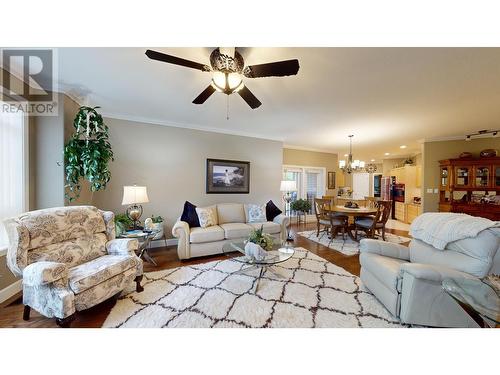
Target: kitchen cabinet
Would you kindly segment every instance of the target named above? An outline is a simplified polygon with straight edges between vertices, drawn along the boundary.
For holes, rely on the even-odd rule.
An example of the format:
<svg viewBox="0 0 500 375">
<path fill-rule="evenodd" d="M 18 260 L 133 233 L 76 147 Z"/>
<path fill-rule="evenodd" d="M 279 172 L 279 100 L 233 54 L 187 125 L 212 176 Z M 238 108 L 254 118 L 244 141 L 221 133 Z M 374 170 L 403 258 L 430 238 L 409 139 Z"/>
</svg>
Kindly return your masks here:
<svg viewBox="0 0 500 375">
<path fill-rule="evenodd" d="M 421 187 L 422 181 L 422 169 L 420 165 L 418 166 L 416 166 L 416 187 L 419 188 Z"/>
<path fill-rule="evenodd" d="M 411 204 L 406 204 L 406 218 L 405 222 L 409 224 L 411 224 L 414 219 L 422 213 L 422 209 L 421 205 L 415 204 L 409 203 Z"/>
<path fill-rule="evenodd" d="M 402 202 L 395 202 L 395 219 L 403 222 L 407 221 L 405 216 L 406 214 L 405 204 Z"/>
<path fill-rule="evenodd" d="M 421 169 L 420 165 L 419 167 L 411 165 L 407 165 L 405 166 L 391 169 L 391 176 L 396 176 L 396 183 L 401 183 L 409 186 L 410 187 L 415 187 L 420 186 L 420 179 L 417 182 L 417 175 L 420 177 Z"/>
</svg>

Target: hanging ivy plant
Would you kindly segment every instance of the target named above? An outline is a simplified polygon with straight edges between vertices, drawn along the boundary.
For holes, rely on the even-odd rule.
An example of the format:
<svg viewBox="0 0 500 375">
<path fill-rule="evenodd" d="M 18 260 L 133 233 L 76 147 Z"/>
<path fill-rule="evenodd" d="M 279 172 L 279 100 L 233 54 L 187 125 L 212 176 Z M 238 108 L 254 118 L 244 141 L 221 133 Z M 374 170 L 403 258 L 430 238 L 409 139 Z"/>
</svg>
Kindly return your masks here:
<svg viewBox="0 0 500 375">
<path fill-rule="evenodd" d="M 91 107 L 81 106 L 73 122 L 75 132 L 65 146 L 64 150 L 66 189 L 66 199 L 71 202 L 79 197 L 81 190 L 81 179 L 89 180 L 91 192 L 105 189 L 107 184 L 110 180 L 111 174 L 108 168 L 109 160 L 113 161 L 113 154 L 111 146 L 109 142 L 108 128 L 104 123 L 102 116 L 95 110 L 100 107 Z"/>
</svg>

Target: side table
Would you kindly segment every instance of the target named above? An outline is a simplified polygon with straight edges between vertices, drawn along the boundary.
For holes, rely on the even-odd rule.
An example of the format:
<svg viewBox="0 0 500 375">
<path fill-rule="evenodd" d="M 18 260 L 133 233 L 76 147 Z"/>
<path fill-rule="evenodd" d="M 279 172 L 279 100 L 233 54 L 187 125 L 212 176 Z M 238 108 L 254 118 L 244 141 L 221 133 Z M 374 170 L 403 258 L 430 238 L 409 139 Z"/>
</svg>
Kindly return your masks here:
<svg viewBox="0 0 500 375">
<path fill-rule="evenodd" d="M 158 265 L 148 252 L 150 248 L 151 243 L 154 238 L 159 232 L 151 232 L 140 230 L 129 231 L 125 232 L 118 237 L 121 238 L 134 238 L 139 241 L 138 256 L 141 258 L 156 266 Z"/>
</svg>

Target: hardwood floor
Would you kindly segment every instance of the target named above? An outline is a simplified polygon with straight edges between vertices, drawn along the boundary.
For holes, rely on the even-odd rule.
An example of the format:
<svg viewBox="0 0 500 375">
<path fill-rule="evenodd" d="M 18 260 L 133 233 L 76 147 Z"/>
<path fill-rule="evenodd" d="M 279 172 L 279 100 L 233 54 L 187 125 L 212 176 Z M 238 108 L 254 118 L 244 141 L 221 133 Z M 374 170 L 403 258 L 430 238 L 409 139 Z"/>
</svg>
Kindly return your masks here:
<svg viewBox="0 0 500 375">
<path fill-rule="evenodd" d="M 300 246 L 341 267 L 353 274 L 359 276 L 360 271 L 359 256 L 357 255 L 348 256 L 300 236 L 295 235 L 296 232 L 315 229 L 315 224 L 311 223 L 303 224 L 293 224 L 291 228 L 291 232 L 295 239 L 295 246 Z M 0 308 L 0 327 L 17 327 L 36 328 L 40 327 L 49 328 L 56 328 L 55 319 L 49 319 L 42 316 L 32 309 L 29 322 L 22 319 L 23 311 L 22 297 L 19 297 L 7 305 Z M 144 262 L 144 272 L 148 272 L 188 265 L 197 264 L 216 260 L 227 259 L 224 255 L 209 256 L 182 261 L 178 259 L 175 247 L 161 247 L 149 251 L 159 266 Z M 76 318 L 71 326 L 85 328 L 100 328 L 116 301 L 112 299 L 110 299 L 92 308 L 78 313 Z M 394 229 L 388 229 L 387 232 L 393 233 L 399 235 L 408 236 L 408 232 Z"/>
</svg>

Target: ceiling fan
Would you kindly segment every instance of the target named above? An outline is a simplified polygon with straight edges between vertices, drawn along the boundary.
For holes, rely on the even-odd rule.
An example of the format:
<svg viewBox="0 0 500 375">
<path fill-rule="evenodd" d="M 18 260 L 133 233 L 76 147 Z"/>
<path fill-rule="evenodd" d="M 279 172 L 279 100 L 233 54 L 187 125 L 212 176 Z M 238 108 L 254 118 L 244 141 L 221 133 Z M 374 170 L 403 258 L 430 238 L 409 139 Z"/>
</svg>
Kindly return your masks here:
<svg viewBox="0 0 500 375">
<path fill-rule="evenodd" d="M 262 104 L 245 85 L 241 76 L 248 78 L 255 78 L 275 76 L 279 77 L 283 76 L 296 75 L 299 69 L 299 63 L 297 59 L 247 66 L 245 67 L 243 58 L 236 48 L 232 49 L 224 48 L 222 52 L 220 48 L 215 48 L 210 55 L 210 66 L 177 57 L 148 49 L 145 54 L 151 59 L 195 69 L 205 72 L 212 72 L 213 76 L 210 85 L 197 96 L 193 101 L 194 104 L 202 104 L 216 91 L 221 92 L 227 95 L 237 92 L 253 110 Z"/>
</svg>

